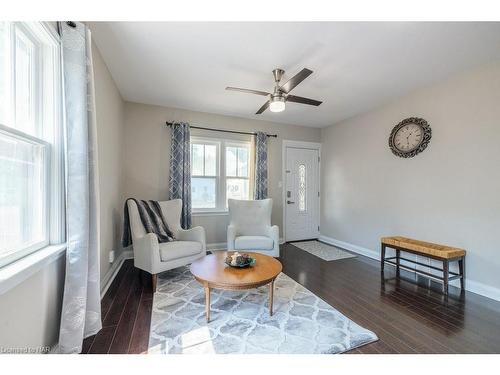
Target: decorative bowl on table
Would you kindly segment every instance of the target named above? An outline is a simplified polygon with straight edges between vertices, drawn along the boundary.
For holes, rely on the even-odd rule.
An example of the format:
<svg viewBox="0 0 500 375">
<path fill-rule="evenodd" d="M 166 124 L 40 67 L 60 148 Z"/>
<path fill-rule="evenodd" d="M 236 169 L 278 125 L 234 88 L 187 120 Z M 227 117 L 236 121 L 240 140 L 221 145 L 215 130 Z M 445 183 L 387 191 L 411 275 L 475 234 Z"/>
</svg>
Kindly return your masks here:
<svg viewBox="0 0 500 375">
<path fill-rule="evenodd" d="M 243 254 L 236 252 L 231 253 L 233 254 L 228 254 L 228 255 L 225 259 L 225 263 L 229 266 L 237 268 L 242 268 L 252 266 L 256 263 L 256 259 L 252 257 L 247 254 Z"/>
</svg>

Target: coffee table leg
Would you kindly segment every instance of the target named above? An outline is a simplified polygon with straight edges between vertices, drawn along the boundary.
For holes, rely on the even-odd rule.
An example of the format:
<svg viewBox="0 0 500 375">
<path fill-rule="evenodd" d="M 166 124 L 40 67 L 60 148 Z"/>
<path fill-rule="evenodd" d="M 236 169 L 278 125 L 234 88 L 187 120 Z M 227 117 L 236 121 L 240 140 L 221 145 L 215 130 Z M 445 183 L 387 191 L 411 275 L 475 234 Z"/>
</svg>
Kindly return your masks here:
<svg viewBox="0 0 500 375">
<path fill-rule="evenodd" d="M 269 283 L 269 315 L 272 316 L 273 314 L 273 300 L 274 284 L 274 280 Z"/>
<path fill-rule="evenodd" d="M 206 318 L 207 324 L 210 320 L 210 289 L 207 283 L 204 285 L 205 293 L 206 311 Z"/>
</svg>

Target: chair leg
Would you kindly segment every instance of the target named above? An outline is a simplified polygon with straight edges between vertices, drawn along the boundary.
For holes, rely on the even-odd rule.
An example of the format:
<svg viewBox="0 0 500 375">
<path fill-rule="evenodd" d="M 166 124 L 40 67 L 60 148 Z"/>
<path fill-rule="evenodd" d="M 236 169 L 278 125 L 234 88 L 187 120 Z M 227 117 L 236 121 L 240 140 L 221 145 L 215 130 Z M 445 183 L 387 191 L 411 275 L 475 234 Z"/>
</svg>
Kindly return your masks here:
<svg viewBox="0 0 500 375">
<path fill-rule="evenodd" d="M 156 292 L 157 284 L 157 274 L 153 274 L 152 277 L 152 288 L 154 294 Z"/>
</svg>

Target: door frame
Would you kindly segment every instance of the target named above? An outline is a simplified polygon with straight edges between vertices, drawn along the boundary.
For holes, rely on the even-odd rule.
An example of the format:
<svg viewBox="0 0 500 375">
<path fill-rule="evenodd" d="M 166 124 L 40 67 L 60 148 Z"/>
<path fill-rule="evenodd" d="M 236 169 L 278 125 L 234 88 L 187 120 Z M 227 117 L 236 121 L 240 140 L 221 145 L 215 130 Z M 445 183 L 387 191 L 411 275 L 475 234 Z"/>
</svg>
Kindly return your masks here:
<svg viewBox="0 0 500 375">
<path fill-rule="evenodd" d="M 287 242 L 286 231 L 286 147 L 299 148 L 313 150 L 317 150 L 319 158 L 318 167 L 318 188 L 319 192 L 318 203 L 318 210 L 317 214 L 318 226 L 321 227 L 320 221 L 321 215 L 321 147 L 321 143 L 315 142 L 297 141 L 284 139 L 282 142 L 282 197 L 283 237 L 283 241 Z M 318 235 L 320 232 L 318 229 Z"/>
</svg>

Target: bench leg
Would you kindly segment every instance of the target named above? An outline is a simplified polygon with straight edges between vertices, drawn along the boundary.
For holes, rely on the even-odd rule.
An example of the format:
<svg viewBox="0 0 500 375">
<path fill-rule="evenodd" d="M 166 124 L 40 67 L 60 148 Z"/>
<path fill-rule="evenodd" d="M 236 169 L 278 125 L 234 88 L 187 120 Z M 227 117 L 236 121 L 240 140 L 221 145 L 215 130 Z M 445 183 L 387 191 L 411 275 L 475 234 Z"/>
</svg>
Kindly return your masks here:
<svg viewBox="0 0 500 375">
<path fill-rule="evenodd" d="M 465 270 L 465 266 L 464 257 L 463 257 L 458 260 L 459 270 L 459 274 L 461 275 L 460 282 L 461 289 L 463 290 L 465 289 L 464 286 Z"/>
<path fill-rule="evenodd" d="M 381 244 L 381 273 L 384 273 L 385 258 L 386 246 L 385 244 Z"/>
<path fill-rule="evenodd" d="M 400 250 L 396 250 L 396 265 L 397 263 L 396 270 L 396 274 L 398 278 L 400 275 L 400 255 L 401 251 Z"/>
<path fill-rule="evenodd" d="M 444 260 L 443 261 L 443 290 L 445 295 L 447 296 L 448 294 L 449 274 L 449 263 L 447 259 L 446 259 Z"/>
</svg>

